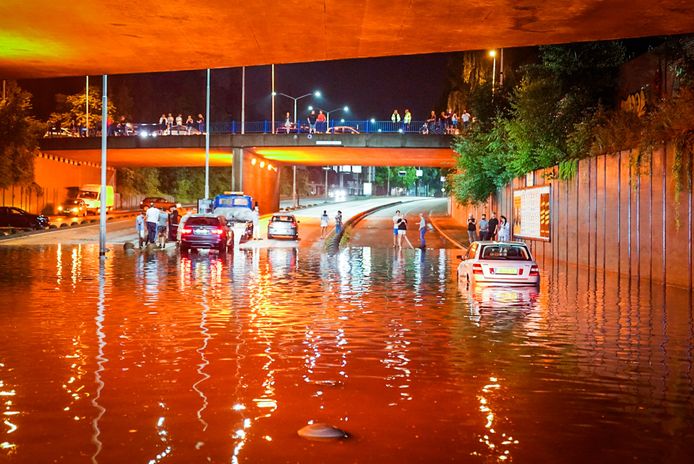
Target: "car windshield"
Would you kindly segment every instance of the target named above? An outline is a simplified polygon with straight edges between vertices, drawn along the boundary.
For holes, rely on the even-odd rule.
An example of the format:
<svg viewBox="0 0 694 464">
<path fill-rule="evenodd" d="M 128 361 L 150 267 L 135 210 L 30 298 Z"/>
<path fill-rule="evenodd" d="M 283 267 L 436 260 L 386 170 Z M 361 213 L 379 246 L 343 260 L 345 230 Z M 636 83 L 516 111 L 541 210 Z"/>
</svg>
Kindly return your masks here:
<svg viewBox="0 0 694 464">
<path fill-rule="evenodd" d="M 480 255 L 480 259 L 487 260 L 503 260 L 526 261 L 530 261 L 530 255 L 527 249 L 524 245 L 508 245 L 496 244 L 494 245 L 489 245 L 483 246 Z"/>
<path fill-rule="evenodd" d="M 80 198 L 85 199 L 97 199 L 98 197 L 98 192 L 92 191 L 81 191 L 79 195 Z"/>
<path fill-rule="evenodd" d="M 186 226 L 219 226 L 220 224 L 218 218 L 208 217 L 191 217 L 185 222 Z"/>
<path fill-rule="evenodd" d="M 250 202 L 247 198 L 243 197 L 229 197 L 225 198 L 218 198 L 218 206 L 229 207 L 250 207 Z"/>
<path fill-rule="evenodd" d="M 273 216 L 272 221 L 273 222 L 294 222 L 294 217 L 292 216 L 287 216 L 284 215 L 280 216 Z"/>
</svg>

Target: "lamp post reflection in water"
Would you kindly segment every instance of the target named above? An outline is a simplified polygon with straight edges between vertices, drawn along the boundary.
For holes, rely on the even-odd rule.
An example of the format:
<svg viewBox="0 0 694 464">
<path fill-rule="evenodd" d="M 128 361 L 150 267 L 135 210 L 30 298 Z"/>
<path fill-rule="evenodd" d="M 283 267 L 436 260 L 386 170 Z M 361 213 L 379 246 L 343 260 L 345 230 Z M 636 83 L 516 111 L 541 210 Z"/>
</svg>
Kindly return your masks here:
<svg viewBox="0 0 694 464">
<path fill-rule="evenodd" d="M 99 263 L 98 286 L 98 292 L 97 313 L 95 319 L 98 353 L 96 357 L 97 367 L 95 374 L 96 391 L 92 401 L 92 406 L 98 411 L 92 422 L 93 435 L 92 436 L 92 443 L 97 447 L 91 459 L 93 463 L 98 462 L 97 458 L 101 451 L 103 446 L 100 438 L 101 431 L 99 427 L 99 422 L 107 410 L 99 403 L 104 384 L 101 375 L 104 370 L 104 364 L 109 360 L 104 356 L 104 352 L 106 344 L 104 330 L 105 308 L 105 283 L 106 279 L 105 266 L 105 260 L 100 258 Z"/>
<path fill-rule="evenodd" d="M 11 435 L 16 432 L 19 427 L 14 421 L 13 417 L 19 414 L 14 403 L 14 399 L 16 395 L 16 389 L 10 389 L 3 378 L 0 378 L 0 404 L 2 404 L 3 414 L 3 423 L 7 437 L 3 439 L 4 441 L 0 442 L 0 456 L 4 455 L 12 455 L 16 449 L 16 444 L 11 441 Z M 6 363 L 0 361 L 0 366 L 1 372 L 7 369 Z"/>
</svg>

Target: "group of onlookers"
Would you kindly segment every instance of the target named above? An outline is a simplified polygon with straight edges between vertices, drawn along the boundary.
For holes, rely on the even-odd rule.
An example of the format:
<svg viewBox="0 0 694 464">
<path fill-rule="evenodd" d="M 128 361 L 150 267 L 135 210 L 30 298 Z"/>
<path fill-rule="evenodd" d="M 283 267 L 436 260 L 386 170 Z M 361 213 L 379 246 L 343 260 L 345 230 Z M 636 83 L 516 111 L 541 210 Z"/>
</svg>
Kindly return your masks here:
<svg viewBox="0 0 694 464">
<path fill-rule="evenodd" d="M 164 209 L 157 208 L 153 202 L 145 210 L 140 212 L 136 219 L 136 231 L 138 236 L 139 248 L 151 244 L 157 245 L 160 248 L 164 248 L 171 235 L 174 236 L 178 227 L 180 220 L 180 216 L 176 206 L 171 206 L 169 213 Z"/>
<path fill-rule="evenodd" d="M 178 131 L 179 136 L 184 130 L 187 135 L 196 134 L 201 134 L 205 132 L 205 117 L 200 113 L 195 120 L 190 113 L 184 121 L 182 114 L 180 112 L 175 118 L 171 113 L 165 114 L 163 112 L 158 122 L 159 130 L 162 135 L 171 135 L 174 131 Z"/>
<path fill-rule="evenodd" d="M 491 218 L 487 219 L 486 214 L 483 213 L 478 223 L 472 214 L 468 215 L 467 228 L 469 243 L 480 240 L 481 241 L 489 241 L 491 240 L 506 241 L 510 240 L 510 226 L 506 217 L 502 214 L 498 220 L 496 212 L 492 212 Z M 479 234 L 478 232 L 479 225 Z"/>
<path fill-rule="evenodd" d="M 447 111 L 443 111 L 437 116 L 434 110 L 431 111 L 429 116 L 422 127 L 421 132 L 427 134 L 449 134 L 454 135 L 459 134 L 461 130 L 466 131 L 469 129 L 473 119 L 467 109 L 464 109 L 460 116 L 449 108 Z"/>
</svg>

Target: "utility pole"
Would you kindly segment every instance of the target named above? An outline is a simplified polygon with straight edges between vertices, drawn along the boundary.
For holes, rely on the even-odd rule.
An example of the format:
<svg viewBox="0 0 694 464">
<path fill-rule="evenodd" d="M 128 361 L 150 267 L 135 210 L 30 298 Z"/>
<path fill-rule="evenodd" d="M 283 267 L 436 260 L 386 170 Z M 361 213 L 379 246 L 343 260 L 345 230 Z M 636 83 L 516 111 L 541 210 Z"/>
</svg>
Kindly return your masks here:
<svg viewBox="0 0 694 464">
<path fill-rule="evenodd" d="M 102 87 L 102 102 L 101 147 L 101 181 L 100 204 L 100 221 L 99 244 L 99 256 L 103 259 L 106 253 L 106 224 L 107 220 L 106 215 L 107 203 L 106 199 L 107 165 L 107 125 L 108 113 L 107 81 L 108 77 L 104 74 Z"/>
<path fill-rule="evenodd" d="M 89 135 L 89 82 L 89 77 L 87 74 L 86 79 L 86 83 L 85 102 L 86 122 L 85 120 L 86 128 L 86 132 L 87 138 Z"/>
<path fill-rule="evenodd" d="M 241 114 L 241 134 L 245 134 L 245 83 L 246 73 L 245 66 L 243 66 L 242 69 L 242 91 Z"/>
<path fill-rule="evenodd" d="M 271 133 L 275 135 L 275 98 L 276 94 L 275 89 L 275 66 L 276 65 L 272 64 L 271 71 L 271 83 L 272 89 L 271 98 L 272 96 L 271 105 Z"/>
<path fill-rule="evenodd" d="M 209 162 L 210 154 L 209 156 L 210 138 L 210 68 L 207 68 L 206 77 L 206 111 L 205 122 L 206 126 L 205 135 L 205 199 L 209 199 Z"/>
</svg>

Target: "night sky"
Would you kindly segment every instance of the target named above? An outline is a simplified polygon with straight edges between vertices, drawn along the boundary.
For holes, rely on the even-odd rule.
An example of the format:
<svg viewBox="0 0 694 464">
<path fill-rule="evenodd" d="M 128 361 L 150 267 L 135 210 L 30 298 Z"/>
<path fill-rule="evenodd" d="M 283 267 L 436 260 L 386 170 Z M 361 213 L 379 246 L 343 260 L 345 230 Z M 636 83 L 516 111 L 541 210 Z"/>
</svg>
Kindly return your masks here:
<svg viewBox="0 0 694 464">
<path fill-rule="evenodd" d="M 320 89 L 323 99 L 305 98 L 299 101 L 299 116 L 305 115 L 307 106 L 312 105 L 329 110 L 348 105 L 351 112 L 345 119 L 365 119 L 373 117 L 380 120 L 388 120 L 393 109 L 397 108 L 402 115 L 406 107 L 412 111 L 414 119 L 424 119 L 431 109 L 444 110 L 447 92 L 446 66 L 451 54 L 423 55 L 276 65 L 276 91 L 297 97 Z M 119 101 L 131 101 L 132 105 L 120 104 L 119 114 L 124 113 L 136 122 L 155 122 L 162 113 L 183 113 L 184 119 L 187 114 L 205 113 L 205 71 L 193 71 L 109 76 L 109 96 L 117 105 Z M 241 67 L 212 70 L 211 101 L 212 122 L 241 119 Z M 44 121 L 55 108 L 55 93 L 71 94 L 84 91 L 85 77 L 19 81 L 20 85 L 32 93 L 35 114 Z M 271 119 L 271 77 L 270 66 L 246 67 L 246 121 Z M 279 121 L 287 110 L 293 113 L 293 101 L 284 97 L 276 96 L 276 117 Z M 101 76 L 90 76 L 90 84 L 101 87 Z M 332 119 L 342 117 L 339 111 L 331 114 Z"/>
</svg>

